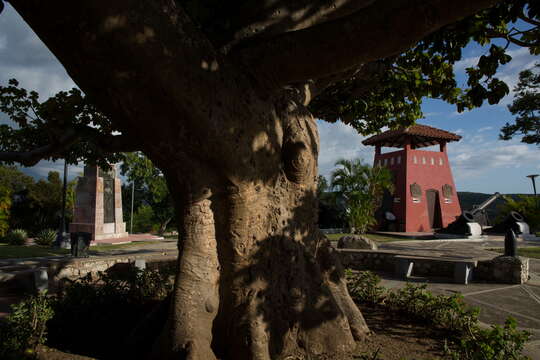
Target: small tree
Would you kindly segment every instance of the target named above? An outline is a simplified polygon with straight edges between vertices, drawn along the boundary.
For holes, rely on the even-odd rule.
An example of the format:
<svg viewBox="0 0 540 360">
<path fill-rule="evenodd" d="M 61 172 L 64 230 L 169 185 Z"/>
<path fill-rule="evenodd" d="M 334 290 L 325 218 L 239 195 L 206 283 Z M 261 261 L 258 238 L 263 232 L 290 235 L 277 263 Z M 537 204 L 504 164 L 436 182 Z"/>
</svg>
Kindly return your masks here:
<svg viewBox="0 0 540 360">
<path fill-rule="evenodd" d="M 512 115 L 517 115 L 514 124 L 506 123 L 501 130 L 500 138 L 504 140 L 509 140 L 514 136 L 519 133 L 523 135 L 521 141 L 530 144 L 536 144 L 540 145 L 540 75 L 538 72 L 540 69 L 540 63 L 537 63 L 533 68 L 522 71 L 519 75 L 519 82 L 514 89 L 516 95 L 513 102 L 508 108 Z"/>
<path fill-rule="evenodd" d="M 11 193 L 10 189 L 4 186 L 0 185 L 0 239 L 6 235 L 9 228 L 9 220 L 11 204 Z"/>
<path fill-rule="evenodd" d="M 335 166 L 341 166 L 332 173 L 332 187 L 338 191 L 345 200 L 347 217 L 352 232 L 359 233 L 365 233 L 376 223 L 375 212 L 380 205 L 385 191 L 393 192 L 394 188 L 392 174 L 387 168 L 378 166 L 374 167 L 363 164 L 360 159 L 349 160 L 341 159 L 336 162 Z"/>
<path fill-rule="evenodd" d="M 525 220 L 533 231 L 540 231 L 540 212 L 539 207 L 538 198 L 532 195 L 519 195 L 517 199 L 513 198 L 509 196 L 503 196 L 506 201 L 501 207 L 501 213 L 500 211 L 499 221 L 504 220 L 508 216 L 511 211 L 517 212 L 524 216 Z"/>
<path fill-rule="evenodd" d="M 130 182 L 135 182 L 136 188 L 141 191 L 137 195 L 137 197 L 142 197 L 141 206 L 136 208 L 136 212 L 134 224 L 137 231 L 148 231 L 155 228 L 160 235 L 164 233 L 168 225 L 174 217 L 174 209 L 172 201 L 165 178 L 160 170 L 154 166 L 150 159 L 139 152 L 125 153 L 125 157 L 121 167 L 121 174 L 126 176 Z M 144 221 L 136 218 L 144 214 Z M 141 210 L 142 205 L 147 207 Z M 144 224 L 144 226 L 139 226 L 136 224 Z"/>
</svg>

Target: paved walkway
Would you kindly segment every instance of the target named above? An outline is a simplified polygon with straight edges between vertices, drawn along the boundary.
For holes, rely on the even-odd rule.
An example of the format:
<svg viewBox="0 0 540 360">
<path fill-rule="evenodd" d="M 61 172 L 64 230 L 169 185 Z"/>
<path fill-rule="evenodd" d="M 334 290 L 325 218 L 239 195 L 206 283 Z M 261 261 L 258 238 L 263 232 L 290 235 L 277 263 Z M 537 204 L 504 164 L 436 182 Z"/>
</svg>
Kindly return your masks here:
<svg viewBox="0 0 540 360">
<path fill-rule="evenodd" d="M 503 324 L 505 319 L 510 315 L 516 319 L 520 328 L 530 331 L 533 335 L 527 346 L 526 352 L 533 360 L 540 360 L 540 259 L 530 259 L 530 271 L 531 279 L 527 284 L 519 285 L 479 283 L 464 285 L 451 283 L 449 279 L 423 278 L 413 278 L 409 281 L 421 283 L 427 281 L 429 290 L 438 294 L 451 294 L 459 292 L 463 294 L 467 303 L 481 308 L 480 319 L 484 324 Z M 461 257 L 493 258 L 499 254 L 488 249 L 504 247 L 503 238 L 490 236 L 487 241 L 430 241 L 426 240 L 380 243 L 379 249 L 398 251 L 404 254 L 410 254 L 430 256 Z M 171 255 L 176 252 L 176 239 L 157 241 L 153 244 L 147 244 L 133 245 L 128 248 L 120 249 L 96 256 L 135 255 L 154 255 L 158 254 Z M 10 304 L 19 301 L 19 297 L 8 293 L 0 289 L 0 318 L 6 312 Z M 379 275 L 383 278 L 382 285 L 388 288 L 398 288 L 404 286 L 406 282 L 394 278 L 392 274 L 380 273 Z M 518 246 L 539 246 L 540 243 L 520 242 Z"/>
<path fill-rule="evenodd" d="M 535 360 L 540 360 L 540 259 L 530 259 L 530 280 L 525 284 L 518 285 L 504 284 L 473 283 L 465 285 L 450 283 L 448 279 L 424 278 L 412 277 L 411 282 L 428 283 L 428 289 L 437 294 L 445 294 L 462 293 L 466 302 L 481 309 L 480 316 L 480 321 L 485 324 L 504 324 L 505 319 L 510 315 L 517 320 L 519 328 L 532 333 L 531 341 L 527 344 L 526 354 Z M 491 248 L 499 248 L 504 246 L 503 237 L 489 237 L 487 241 L 478 242 L 426 241 L 419 241 L 383 243 L 378 247 L 381 249 L 399 251 L 405 254 L 411 254 L 431 256 L 492 258 L 501 254 L 487 250 Z M 382 285 L 388 288 L 399 288 L 405 285 L 405 281 L 394 278 L 392 274 L 381 273 Z M 517 246 L 539 246 L 539 242 L 520 242 Z"/>
<path fill-rule="evenodd" d="M 177 239 L 164 239 L 158 240 L 151 238 L 146 234 L 136 235 L 129 236 L 130 241 L 124 241 L 106 242 L 110 244 L 116 244 L 128 242 L 135 242 L 128 247 L 111 250 L 97 254 L 93 254 L 88 258 L 104 258 L 114 256 L 142 256 L 171 255 L 176 254 L 177 250 Z M 0 259 L 0 276 L 3 271 L 7 272 L 14 268 L 29 268 L 41 266 L 42 262 L 54 259 L 70 258 L 68 254 L 67 256 L 39 257 L 15 259 Z M 14 290 L 9 288 L 3 287 L 0 281 L 0 318 L 7 316 L 11 305 L 20 302 L 24 296 L 19 290 Z M 156 240 L 155 243 L 147 243 L 150 240 Z M 145 243 L 136 244 L 136 242 L 145 241 Z M 122 239 L 112 239 L 116 241 Z M 92 252 L 92 246 L 89 251 Z"/>
</svg>

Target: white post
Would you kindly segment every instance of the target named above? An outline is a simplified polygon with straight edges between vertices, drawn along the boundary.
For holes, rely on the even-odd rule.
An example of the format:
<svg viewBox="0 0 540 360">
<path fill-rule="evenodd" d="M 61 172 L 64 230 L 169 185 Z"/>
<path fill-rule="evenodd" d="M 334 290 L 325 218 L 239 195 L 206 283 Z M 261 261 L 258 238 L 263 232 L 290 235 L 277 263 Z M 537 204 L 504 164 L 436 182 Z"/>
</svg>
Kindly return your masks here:
<svg viewBox="0 0 540 360">
<path fill-rule="evenodd" d="M 134 182 L 133 180 L 132 185 L 131 208 L 130 225 L 130 234 L 134 233 L 133 232 L 133 216 L 134 198 Z"/>
</svg>

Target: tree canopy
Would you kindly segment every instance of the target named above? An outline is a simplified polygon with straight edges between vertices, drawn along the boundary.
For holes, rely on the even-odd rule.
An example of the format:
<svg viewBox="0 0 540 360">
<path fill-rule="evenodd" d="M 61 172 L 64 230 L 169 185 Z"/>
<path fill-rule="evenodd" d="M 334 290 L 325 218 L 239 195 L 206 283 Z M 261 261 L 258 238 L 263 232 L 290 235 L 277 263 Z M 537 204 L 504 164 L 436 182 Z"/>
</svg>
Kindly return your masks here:
<svg viewBox="0 0 540 360">
<path fill-rule="evenodd" d="M 514 90 L 516 95 L 512 104 L 508 106 L 509 111 L 516 116 L 515 123 L 512 124 L 508 123 L 501 129 L 501 139 L 508 140 L 519 134 L 523 135 L 520 141 L 530 144 L 540 144 L 540 63 L 533 68 L 522 71 L 519 75 L 519 81 Z"/>
<path fill-rule="evenodd" d="M 173 219 L 174 213 L 173 203 L 164 177 L 161 171 L 155 167 L 151 161 L 141 153 L 136 152 L 134 153 L 126 153 L 120 168 L 122 175 L 125 175 L 130 182 L 135 184 L 137 191 L 138 206 L 134 209 L 135 213 L 142 206 L 146 206 L 145 211 L 150 213 L 148 217 L 150 228 L 142 229 L 139 231 L 150 231 L 152 223 L 158 225 L 157 231 L 162 234 L 171 220 Z M 137 214 L 135 217 L 135 224 L 137 224 Z M 124 199 L 124 204 L 128 203 L 127 199 Z"/>
<path fill-rule="evenodd" d="M 0 160 L 28 163 L 66 153 L 83 145 L 94 151 L 73 151 L 81 161 L 120 151 L 142 151 L 165 175 L 178 217 L 179 251 L 175 284 L 167 319 L 147 358 L 174 359 L 272 359 L 292 357 L 339 357 L 352 351 L 370 329 L 347 291 L 343 271 L 336 254 L 316 226 L 316 185 L 319 139 L 314 116 L 328 121 L 344 121 L 363 134 L 408 124 L 420 116 L 419 104 L 425 95 L 456 104 L 459 110 L 499 100 L 509 88 L 494 76 L 499 65 L 510 61 L 505 42 L 527 46 L 532 53 L 538 53 L 538 1 L 455 0 L 275 0 L 223 2 L 215 0 L 157 0 L 79 1 L 9 0 L 11 4 L 51 50 L 87 97 L 73 91 L 49 103 L 39 104 L 33 93 L 24 94 L 14 83 L 4 91 L 3 109 L 20 127 L 2 129 Z M 461 49 L 471 41 L 492 45 L 476 67 L 468 69 L 468 86 L 458 90 L 451 65 L 462 57 Z M 86 104 L 94 105 L 105 117 L 95 117 Z M 49 105 L 66 117 L 53 117 L 47 111 Z M 519 20 L 519 31 L 511 28 Z M 490 42 L 497 37 L 503 44 Z"/>
<path fill-rule="evenodd" d="M 454 3 L 448 8 L 428 1 L 402 2 L 397 0 L 382 2 L 373 0 L 351 1 L 306 0 L 253 2 L 248 0 L 227 3 L 211 0 L 177 0 L 196 29 L 204 34 L 208 40 L 201 40 L 200 46 L 212 46 L 219 53 L 235 62 L 253 65 L 258 75 L 274 69 L 272 86 L 293 86 L 304 98 L 315 117 L 331 122 L 344 121 L 366 136 L 386 126 L 392 128 L 409 125 L 422 116 L 421 104 L 424 97 L 437 98 L 456 105 L 458 112 L 480 106 L 486 101 L 493 105 L 509 92 L 508 85 L 496 77 L 498 67 L 512 60 L 507 51 L 509 44 L 527 47 L 531 54 L 540 54 L 540 5 L 530 0 L 476 1 L 468 5 Z M 0 143 L 1 159 L 10 163 L 16 161 L 29 165 L 35 164 L 39 159 L 65 157 L 72 163 L 77 159 L 95 162 L 105 157 L 115 162 L 114 152 L 138 150 L 140 146 L 127 136 L 125 127 L 119 126 L 124 120 L 113 121 L 95 109 L 96 99 L 88 99 L 77 89 L 60 93 L 40 104 L 36 93 L 21 89 L 15 80 L 0 88 L 0 111 L 5 112 L 18 126 L 0 125 Z M 452 66 L 462 58 L 462 49 L 472 42 L 489 47 L 489 51 L 480 57 L 477 64 L 466 69 L 468 80 L 465 89 L 458 86 Z M 393 24 L 387 28 L 407 30 L 407 36 L 397 36 L 392 32 L 382 31 L 365 36 L 359 34 L 381 23 Z M 429 24 L 404 24 L 403 18 L 415 18 L 419 12 L 425 14 L 431 19 Z M 463 14 L 473 13 L 475 8 L 481 10 L 456 22 Z"/>
</svg>

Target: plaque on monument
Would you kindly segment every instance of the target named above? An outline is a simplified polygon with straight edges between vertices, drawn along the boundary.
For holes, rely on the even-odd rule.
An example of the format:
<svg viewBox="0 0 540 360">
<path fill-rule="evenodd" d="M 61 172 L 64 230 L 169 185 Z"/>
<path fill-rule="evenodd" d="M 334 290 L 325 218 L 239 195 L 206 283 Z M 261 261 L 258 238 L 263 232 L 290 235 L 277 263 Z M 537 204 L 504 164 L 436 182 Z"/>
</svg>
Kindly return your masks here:
<svg viewBox="0 0 540 360">
<path fill-rule="evenodd" d="M 76 197 L 73 221 L 70 225 L 70 232 L 87 232 L 92 234 L 92 240 L 99 240 L 113 238 L 128 237 L 123 219 L 121 192 L 121 184 L 113 165 L 111 170 L 107 171 L 101 169 L 96 166 L 87 166 L 84 170 L 84 176 L 78 180 L 75 197 Z"/>
<path fill-rule="evenodd" d="M 444 186 L 443 184 L 442 190 L 444 198 L 451 198 L 453 194 L 453 189 L 451 185 L 447 184 L 445 184 Z"/>
<path fill-rule="evenodd" d="M 422 194 L 422 190 L 420 186 L 416 183 L 414 183 L 410 185 L 410 187 L 411 195 L 413 199 L 413 202 L 419 202 Z"/>
</svg>

